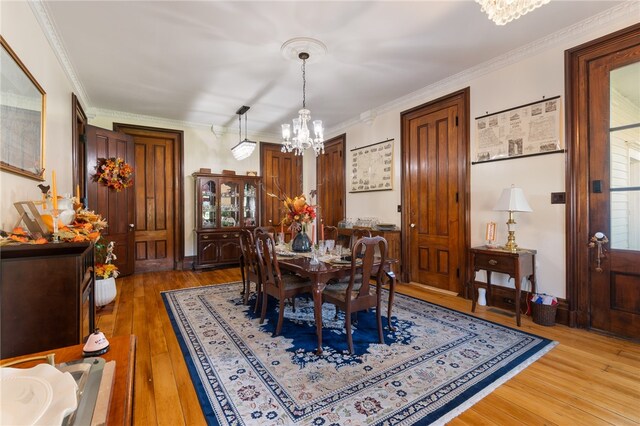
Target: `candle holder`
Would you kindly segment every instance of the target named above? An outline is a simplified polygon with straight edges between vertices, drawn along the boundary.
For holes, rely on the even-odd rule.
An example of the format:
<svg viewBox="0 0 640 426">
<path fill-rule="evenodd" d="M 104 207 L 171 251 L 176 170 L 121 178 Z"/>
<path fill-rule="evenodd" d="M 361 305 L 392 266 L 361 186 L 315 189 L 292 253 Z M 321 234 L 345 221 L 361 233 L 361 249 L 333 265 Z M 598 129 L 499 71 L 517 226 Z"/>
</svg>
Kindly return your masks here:
<svg viewBox="0 0 640 426">
<path fill-rule="evenodd" d="M 60 214 L 63 211 L 59 209 L 52 208 L 51 211 L 53 231 L 52 236 L 52 242 L 55 243 L 59 243 L 60 241 L 58 233 L 59 229 L 58 228 L 58 221 Z"/>
</svg>

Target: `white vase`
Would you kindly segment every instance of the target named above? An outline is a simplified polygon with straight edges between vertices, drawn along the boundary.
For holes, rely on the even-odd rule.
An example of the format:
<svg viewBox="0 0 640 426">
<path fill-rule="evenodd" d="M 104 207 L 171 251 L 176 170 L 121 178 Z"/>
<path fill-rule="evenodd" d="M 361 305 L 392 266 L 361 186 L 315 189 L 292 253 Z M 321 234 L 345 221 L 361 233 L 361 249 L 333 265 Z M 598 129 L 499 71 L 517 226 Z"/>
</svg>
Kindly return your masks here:
<svg viewBox="0 0 640 426">
<path fill-rule="evenodd" d="M 106 305 L 110 303 L 115 299 L 116 295 L 116 291 L 115 278 L 111 277 L 106 279 L 97 279 L 95 283 L 95 304 L 98 308 Z"/>
<path fill-rule="evenodd" d="M 478 288 L 478 297 L 477 304 L 481 306 L 486 306 L 486 289 L 484 288 Z"/>
</svg>

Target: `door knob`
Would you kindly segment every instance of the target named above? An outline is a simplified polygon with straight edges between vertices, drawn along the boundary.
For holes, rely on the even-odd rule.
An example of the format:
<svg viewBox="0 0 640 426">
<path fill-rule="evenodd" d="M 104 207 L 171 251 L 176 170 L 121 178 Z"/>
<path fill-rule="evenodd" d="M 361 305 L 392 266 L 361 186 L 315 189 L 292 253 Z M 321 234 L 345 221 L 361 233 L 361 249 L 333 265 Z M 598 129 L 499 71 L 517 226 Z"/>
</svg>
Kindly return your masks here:
<svg viewBox="0 0 640 426">
<path fill-rule="evenodd" d="M 606 250 L 603 246 L 608 243 L 608 239 L 604 233 L 600 232 L 596 232 L 591 238 L 588 244 L 589 248 L 596 248 L 596 272 L 603 272 L 603 269 L 601 265 L 601 261 L 606 257 Z"/>
<path fill-rule="evenodd" d="M 135 226 L 136 225 L 132 223 L 131 222 L 128 226 L 130 230 L 134 230 Z"/>
<path fill-rule="evenodd" d="M 410 226 L 411 228 L 415 228 L 416 224 L 415 226 L 415 223 L 411 223 Z"/>
</svg>

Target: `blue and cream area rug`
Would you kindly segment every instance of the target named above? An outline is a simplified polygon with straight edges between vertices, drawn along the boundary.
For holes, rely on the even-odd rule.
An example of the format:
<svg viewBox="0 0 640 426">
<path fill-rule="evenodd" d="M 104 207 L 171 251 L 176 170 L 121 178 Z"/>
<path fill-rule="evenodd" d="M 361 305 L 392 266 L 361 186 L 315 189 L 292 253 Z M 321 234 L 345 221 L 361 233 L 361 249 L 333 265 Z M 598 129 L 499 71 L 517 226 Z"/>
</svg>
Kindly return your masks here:
<svg viewBox="0 0 640 426">
<path fill-rule="evenodd" d="M 166 308 L 179 341 L 205 416 L 210 425 L 379 425 L 442 424 L 458 415 L 550 350 L 555 342 L 397 293 L 391 319 L 397 331 L 390 331 L 384 316 L 385 344 L 378 343 L 375 310 L 358 313 L 357 324 L 352 327 L 355 355 L 348 354 L 342 312 L 336 320 L 333 305 L 323 305 L 323 356 L 315 356 L 316 342 L 312 300 L 297 299 L 295 312 L 287 305 L 281 336 L 272 337 L 278 317 L 275 300 L 268 308 L 268 318 L 262 326 L 250 307 L 242 304 L 241 283 L 225 284 L 163 292 Z"/>
</svg>

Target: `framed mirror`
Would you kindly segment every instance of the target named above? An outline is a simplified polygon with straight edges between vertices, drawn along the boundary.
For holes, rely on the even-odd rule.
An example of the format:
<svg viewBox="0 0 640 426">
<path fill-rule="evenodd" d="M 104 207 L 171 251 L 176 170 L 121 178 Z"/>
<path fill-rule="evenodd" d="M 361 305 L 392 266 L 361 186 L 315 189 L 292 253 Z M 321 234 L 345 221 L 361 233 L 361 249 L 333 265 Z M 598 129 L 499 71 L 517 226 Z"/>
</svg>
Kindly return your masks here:
<svg viewBox="0 0 640 426">
<path fill-rule="evenodd" d="M 0 36 L 1 49 L 0 56 L 0 169 L 34 179 L 42 181 L 44 172 L 44 149 L 45 111 L 46 93 L 31 74 L 2 36 Z"/>
</svg>

